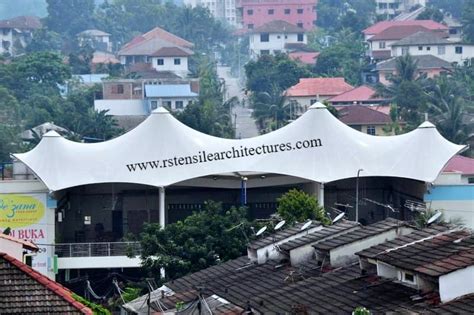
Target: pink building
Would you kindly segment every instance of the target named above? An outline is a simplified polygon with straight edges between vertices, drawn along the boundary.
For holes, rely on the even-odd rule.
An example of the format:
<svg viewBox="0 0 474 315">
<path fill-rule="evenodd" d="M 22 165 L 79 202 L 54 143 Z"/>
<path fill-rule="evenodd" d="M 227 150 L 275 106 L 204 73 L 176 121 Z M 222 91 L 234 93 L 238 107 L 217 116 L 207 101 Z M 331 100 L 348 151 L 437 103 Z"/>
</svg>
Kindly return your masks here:
<svg viewBox="0 0 474 315">
<path fill-rule="evenodd" d="M 244 29 L 253 29 L 272 21 L 277 20 L 282 20 L 308 30 L 312 29 L 314 27 L 316 19 L 316 10 L 317 0 L 237 0 L 236 3 L 237 8 L 240 12 L 241 22 Z"/>
</svg>

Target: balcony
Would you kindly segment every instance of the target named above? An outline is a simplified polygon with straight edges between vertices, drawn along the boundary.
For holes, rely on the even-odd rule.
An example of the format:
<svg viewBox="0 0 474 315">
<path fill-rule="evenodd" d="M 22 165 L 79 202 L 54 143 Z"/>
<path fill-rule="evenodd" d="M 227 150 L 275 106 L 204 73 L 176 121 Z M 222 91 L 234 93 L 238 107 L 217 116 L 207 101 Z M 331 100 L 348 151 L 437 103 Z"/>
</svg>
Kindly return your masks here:
<svg viewBox="0 0 474 315">
<path fill-rule="evenodd" d="M 136 268 L 140 267 L 141 259 L 140 261 L 141 247 L 139 242 L 103 242 L 99 243 L 64 243 L 55 245 L 55 253 L 58 257 L 58 269 L 87 269 L 110 268 Z"/>
</svg>

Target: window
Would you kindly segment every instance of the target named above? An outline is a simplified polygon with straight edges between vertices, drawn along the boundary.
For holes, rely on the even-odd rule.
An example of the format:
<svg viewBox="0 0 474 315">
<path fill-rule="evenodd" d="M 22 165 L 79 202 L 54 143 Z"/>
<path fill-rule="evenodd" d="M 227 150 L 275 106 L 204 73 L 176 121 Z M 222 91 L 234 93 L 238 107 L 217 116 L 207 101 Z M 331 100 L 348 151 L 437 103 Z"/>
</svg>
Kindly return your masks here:
<svg viewBox="0 0 474 315">
<path fill-rule="evenodd" d="M 372 135 L 376 135 L 375 126 L 367 126 L 367 134 Z"/>
<path fill-rule="evenodd" d="M 303 23 L 297 23 L 297 27 L 303 28 Z"/>
<path fill-rule="evenodd" d="M 468 177 L 468 184 L 474 184 L 474 177 Z"/>
<path fill-rule="evenodd" d="M 430 45 L 429 47 L 428 45 L 426 48 L 427 51 L 430 51 L 431 49 Z"/>
<path fill-rule="evenodd" d="M 274 13 L 274 9 L 269 9 L 268 11 L 268 15 L 273 15 Z"/>
<path fill-rule="evenodd" d="M 254 24 L 248 24 L 248 29 L 253 29 L 254 28 Z"/>
<path fill-rule="evenodd" d="M 439 46 L 437 47 L 438 51 L 438 55 L 444 55 L 445 53 L 445 46 Z"/>
<path fill-rule="evenodd" d="M 297 9 L 297 14 L 303 14 L 303 9 Z"/>
<path fill-rule="evenodd" d="M 415 284 L 415 276 L 413 274 L 405 272 L 403 272 L 403 281 L 406 282 L 410 283 Z"/>
<path fill-rule="evenodd" d="M 175 104 L 175 109 L 183 109 L 184 105 L 183 107 L 183 101 L 176 101 Z"/>
<path fill-rule="evenodd" d="M 114 94 L 123 94 L 124 92 L 124 88 L 123 84 L 118 84 L 116 85 L 112 85 L 111 89 L 111 93 Z"/>
<path fill-rule="evenodd" d="M 164 65 L 164 59 L 160 58 L 158 59 L 157 60 L 157 65 Z"/>
<path fill-rule="evenodd" d="M 179 58 L 175 58 L 174 61 L 174 65 L 180 65 L 181 63 L 181 59 Z"/>
<path fill-rule="evenodd" d="M 158 106 L 158 102 L 155 100 L 150 102 L 151 106 L 151 110 L 153 110 L 157 108 Z"/>
<path fill-rule="evenodd" d="M 389 6 L 390 9 L 395 9 L 395 10 L 399 8 L 399 3 L 390 3 Z"/>
<path fill-rule="evenodd" d="M 402 47 L 401 51 L 402 55 L 403 56 L 404 56 L 408 55 L 409 51 L 409 48 L 407 47 Z"/>
<path fill-rule="evenodd" d="M 299 42 L 303 42 L 304 40 L 304 35 L 303 33 L 299 33 L 298 35 L 297 33 L 297 41 Z"/>
<path fill-rule="evenodd" d="M 458 29 L 449 29 L 449 34 L 452 35 L 456 35 L 458 33 L 457 30 Z"/>
<path fill-rule="evenodd" d="M 387 9 L 388 5 L 387 7 L 387 3 L 379 3 L 379 9 Z"/>
<path fill-rule="evenodd" d="M 171 108 L 172 104 L 172 102 L 170 101 L 163 101 L 162 104 L 163 106 L 168 108 L 169 109 Z"/>
<path fill-rule="evenodd" d="M 284 9 L 284 13 L 285 15 L 289 15 L 291 13 L 291 9 Z"/>
<path fill-rule="evenodd" d="M 261 50 L 260 53 L 262 55 L 269 55 L 270 53 L 270 51 L 268 50 Z"/>
<path fill-rule="evenodd" d="M 249 10 L 247 10 L 247 15 L 253 15 L 253 10 L 251 9 Z"/>
<path fill-rule="evenodd" d="M 386 47 L 386 42 L 381 41 L 380 43 L 379 41 L 379 49 L 385 49 Z"/>
<path fill-rule="evenodd" d="M 318 99 L 311 99 L 310 102 L 311 106 L 312 105 L 317 102 L 318 102 Z"/>
<path fill-rule="evenodd" d="M 269 33 L 264 33 L 260 34 L 260 41 L 263 42 L 269 42 Z"/>
<path fill-rule="evenodd" d="M 421 51 L 422 51 L 423 47 L 424 46 L 418 46 L 418 50 Z"/>
<path fill-rule="evenodd" d="M 8 28 L 4 28 L 6 29 L 3 29 L 3 35 L 5 35 L 5 36 L 9 34 L 9 32 L 10 32 Z"/>
<path fill-rule="evenodd" d="M 461 46 L 456 46 L 455 49 L 455 53 L 458 54 L 462 54 L 463 52 L 463 47 Z"/>
</svg>

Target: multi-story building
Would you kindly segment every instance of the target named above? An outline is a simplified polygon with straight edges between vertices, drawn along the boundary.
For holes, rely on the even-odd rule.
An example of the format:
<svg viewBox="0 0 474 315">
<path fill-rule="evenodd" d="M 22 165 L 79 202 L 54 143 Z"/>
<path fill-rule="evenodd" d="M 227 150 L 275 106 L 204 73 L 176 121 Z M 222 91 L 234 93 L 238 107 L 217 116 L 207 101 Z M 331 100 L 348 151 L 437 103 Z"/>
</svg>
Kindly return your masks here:
<svg viewBox="0 0 474 315">
<path fill-rule="evenodd" d="M 184 0 L 184 4 L 192 7 L 201 6 L 207 8 L 210 12 L 216 19 L 223 20 L 227 21 L 230 25 L 237 26 L 236 5 L 235 0 Z"/>
<path fill-rule="evenodd" d="M 188 57 L 193 54 L 192 48 L 193 44 L 156 26 L 156 28 L 142 35 L 136 37 L 122 47 L 118 54 L 121 63 L 126 66 L 133 72 L 133 69 L 148 70 L 153 70 L 157 72 L 170 72 L 182 77 L 186 77 L 188 73 Z"/>
<path fill-rule="evenodd" d="M 81 46 L 87 43 L 91 44 L 94 49 L 105 52 L 112 52 L 112 43 L 110 39 L 111 34 L 95 29 L 90 29 L 81 32 L 77 35 L 79 42 Z"/>
<path fill-rule="evenodd" d="M 250 32 L 249 47 L 251 58 L 257 58 L 261 55 L 275 54 L 282 52 L 287 52 L 291 49 L 296 48 L 299 46 L 306 46 L 307 42 L 307 37 L 304 29 L 296 26 L 284 21 L 278 20 L 277 21 L 273 21 L 263 25 L 255 29 Z"/>
<path fill-rule="evenodd" d="M 286 0 L 237 0 L 236 3 L 238 11 L 238 15 L 241 19 L 241 23 L 244 29 L 252 29 L 257 28 L 269 22 L 277 20 L 282 20 L 307 30 L 312 29 L 316 21 L 316 10 L 317 0 L 302 0 L 298 1 Z"/>
<path fill-rule="evenodd" d="M 34 16 L 19 16 L 14 18 L 0 21 L 0 54 L 4 54 L 6 53 L 14 56 L 22 52 L 23 49 L 31 38 L 34 30 L 41 28 L 41 23 L 39 18 Z"/>
<path fill-rule="evenodd" d="M 408 12 L 415 6 L 426 6 L 426 0 L 376 0 L 376 14 L 385 16 L 390 19 L 394 18 L 396 16 L 401 13 Z"/>
</svg>

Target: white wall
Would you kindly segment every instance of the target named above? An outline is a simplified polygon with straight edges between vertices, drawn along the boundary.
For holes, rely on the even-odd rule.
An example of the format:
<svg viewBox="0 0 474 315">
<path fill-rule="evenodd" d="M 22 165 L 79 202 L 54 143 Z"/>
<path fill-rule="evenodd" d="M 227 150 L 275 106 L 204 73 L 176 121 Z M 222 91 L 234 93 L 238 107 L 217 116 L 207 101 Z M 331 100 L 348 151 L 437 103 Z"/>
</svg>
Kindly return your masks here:
<svg viewBox="0 0 474 315">
<path fill-rule="evenodd" d="M 107 114 L 117 116 L 125 116 L 129 115 L 142 116 L 150 114 L 147 108 L 146 102 L 142 100 L 129 99 L 125 100 L 94 100 L 94 106 L 95 110 L 99 111 L 104 110 L 109 110 Z"/>
<path fill-rule="evenodd" d="M 102 257 L 68 257 L 58 258 L 58 269 L 93 269 L 116 268 L 137 268 L 141 266 L 141 261 L 140 257 L 136 257 L 130 258 L 126 256 L 106 256 Z"/>
<path fill-rule="evenodd" d="M 448 45 L 422 45 L 404 46 L 404 48 L 408 48 L 408 53 L 413 56 L 422 55 L 432 55 L 451 63 L 452 62 L 456 62 L 460 64 L 467 59 L 474 58 L 474 45 L 461 44 L 457 44 L 453 43 Z M 392 48 L 392 56 L 402 56 L 402 46 L 397 46 Z M 444 54 L 438 54 L 438 46 L 444 46 L 445 50 Z M 458 55 L 455 51 L 456 47 L 462 47 L 463 53 Z M 418 48 L 421 47 L 421 50 Z"/>
<path fill-rule="evenodd" d="M 467 294 L 474 293 L 474 266 L 469 266 L 469 267 L 452 272 L 448 274 L 444 275 L 439 278 L 439 290 L 441 301 L 444 303 L 452 300 L 456 298 Z"/>
<path fill-rule="evenodd" d="M 0 251 L 1 253 L 5 253 L 11 256 L 20 261 L 22 261 L 23 257 L 23 244 L 19 243 L 13 241 L 0 238 Z"/>
<path fill-rule="evenodd" d="M 269 33 L 269 42 L 261 42 L 261 33 L 255 33 L 250 35 L 250 41 L 249 43 L 250 53 L 253 58 L 260 55 L 261 50 L 269 50 L 272 55 L 277 51 L 286 52 L 285 44 L 290 43 L 296 43 L 307 44 L 307 37 L 305 33 L 303 36 L 303 41 L 298 41 L 298 33 L 282 34 L 284 33 Z"/>
<path fill-rule="evenodd" d="M 336 267 L 344 266 L 348 263 L 357 259 L 355 253 L 361 251 L 365 249 L 385 242 L 389 240 L 392 240 L 399 236 L 404 235 L 411 233 L 413 229 L 406 227 L 400 227 L 397 234 L 396 228 L 380 234 L 352 243 L 336 248 L 330 251 L 330 260 L 331 266 Z"/>
<path fill-rule="evenodd" d="M 391 279 L 393 279 L 397 278 L 397 270 L 395 267 L 385 263 L 381 262 L 377 262 L 377 275 L 380 277 Z"/>
<path fill-rule="evenodd" d="M 6 52 L 10 53 L 12 52 L 13 42 L 13 36 L 12 31 L 11 29 L 0 29 L 0 54 L 6 53 Z M 4 49 L 3 45 L 3 41 L 8 41 L 10 44 L 8 48 L 9 49 Z M 4 35 L 4 30 L 5 30 L 5 34 Z"/>
<path fill-rule="evenodd" d="M 155 70 L 160 71 L 170 71 L 175 73 L 181 76 L 186 75 L 188 72 L 188 57 L 153 57 L 152 60 L 152 66 Z M 180 60 L 180 64 L 175 66 L 174 62 L 175 58 Z M 163 59 L 163 65 L 158 65 L 158 59 Z"/>
</svg>

